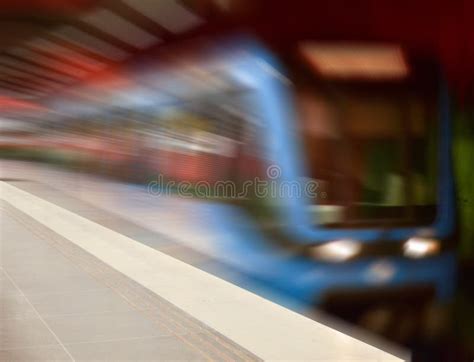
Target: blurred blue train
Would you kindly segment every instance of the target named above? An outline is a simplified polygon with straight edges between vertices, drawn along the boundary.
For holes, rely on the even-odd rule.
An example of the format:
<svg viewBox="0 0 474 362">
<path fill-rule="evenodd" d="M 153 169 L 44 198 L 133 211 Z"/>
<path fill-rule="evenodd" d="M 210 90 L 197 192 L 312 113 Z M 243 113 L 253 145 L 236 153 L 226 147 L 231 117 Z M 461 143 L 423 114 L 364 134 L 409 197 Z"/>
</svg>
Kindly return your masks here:
<svg viewBox="0 0 474 362">
<path fill-rule="evenodd" d="M 77 137 L 100 139 L 99 133 L 113 139 L 104 146 L 108 153 L 98 152 L 87 161 L 105 172 L 145 183 L 152 194 L 172 190 L 176 196 L 195 197 L 201 202 L 190 202 L 189 207 L 213 216 L 207 227 L 220 231 L 224 239 L 212 247 L 219 260 L 260 283 L 304 305 L 317 306 L 395 338 L 404 333 L 402 328 L 416 329 L 440 310 L 435 307 L 448 303 L 453 295 L 455 274 L 455 258 L 452 250 L 455 231 L 455 205 L 451 153 L 451 125 L 448 94 L 438 67 L 427 58 L 390 44 L 300 43 L 291 54 L 278 54 L 253 41 L 239 40 L 202 46 L 193 45 L 193 50 L 162 51 L 157 57 L 161 61 L 139 60 L 123 71 L 128 84 L 101 91 L 100 104 L 70 96 L 55 100 L 53 106 L 68 117 L 67 122 L 56 123 L 55 129 L 66 134 L 73 129 Z M 93 93 L 85 88 L 82 93 Z"/>
</svg>

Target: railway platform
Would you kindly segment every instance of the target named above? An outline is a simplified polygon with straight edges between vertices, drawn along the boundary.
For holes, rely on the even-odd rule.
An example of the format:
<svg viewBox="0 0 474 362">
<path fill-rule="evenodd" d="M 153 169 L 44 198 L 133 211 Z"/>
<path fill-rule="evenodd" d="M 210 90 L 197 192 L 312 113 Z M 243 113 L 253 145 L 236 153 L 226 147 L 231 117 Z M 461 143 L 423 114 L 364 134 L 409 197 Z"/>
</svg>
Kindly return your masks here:
<svg viewBox="0 0 474 362">
<path fill-rule="evenodd" d="M 21 360 L 209 360 L 223 361 L 252 360 L 396 361 L 410 358 L 404 351 L 377 347 L 291 310 L 230 282 L 228 277 L 212 274 L 212 261 L 199 250 L 183 246 L 171 235 L 159 234 L 83 199 L 86 194 L 92 201 L 95 188 L 84 186 L 74 195 L 54 182 L 57 178 L 24 169 L 30 165 L 3 163 L 0 185 L 1 233 L 0 262 L 0 361 Z"/>
</svg>

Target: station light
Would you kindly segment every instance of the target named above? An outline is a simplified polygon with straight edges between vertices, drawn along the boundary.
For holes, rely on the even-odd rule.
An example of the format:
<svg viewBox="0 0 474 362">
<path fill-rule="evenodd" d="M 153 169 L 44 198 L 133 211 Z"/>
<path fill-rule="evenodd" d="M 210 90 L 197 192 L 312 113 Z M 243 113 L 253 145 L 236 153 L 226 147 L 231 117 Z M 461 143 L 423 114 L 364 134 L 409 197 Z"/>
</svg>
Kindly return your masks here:
<svg viewBox="0 0 474 362">
<path fill-rule="evenodd" d="M 404 58 L 402 49 L 398 45 L 380 44 L 343 44 L 339 43 L 333 44 L 309 42 L 300 44 L 300 51 L 304 58 L 323 76 L 330 78 L 346 79 L 351 78 L 380 80 L 405 78 L 409 72 L 408 66 Z"/>
<path fill-rule="evenodd" d="M 420 258 L 429 256 L 438 253 L 440 249 L 440 241 L 432 238 L 415 237 L 411 237 L 413 238 L 408 239 L 403 246 L 403 250 L 405 255 L 412 258 Z"/>
</svg>

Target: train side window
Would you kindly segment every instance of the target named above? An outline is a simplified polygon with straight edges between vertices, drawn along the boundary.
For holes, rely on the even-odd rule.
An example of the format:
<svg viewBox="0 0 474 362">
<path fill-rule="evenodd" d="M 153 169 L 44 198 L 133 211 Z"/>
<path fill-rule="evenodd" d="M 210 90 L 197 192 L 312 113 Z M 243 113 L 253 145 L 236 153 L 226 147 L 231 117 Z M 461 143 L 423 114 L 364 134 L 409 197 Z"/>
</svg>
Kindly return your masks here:
<svg viewBox="0 0 474 362">
<path fill-rule="evenodd" d="M 194 184 L 206 182 L 210 185 L 212 197 L 236 198 L 242 196 L 239 192 L 244 181 L 263 174 L 260 160 L 262 155 L 259 139 L 259 119 L 250 111 L 255 108 L 248 104 L 251 97 L 241 92 L 234 92 L 230 94 L 195 99 L 190 101 L 185 101 L 156 110 L 156 119 L 155 146 L 159 151 L 159 161 L 153 166 L 169 180 L 190 182 Z M 232 183 L 233 189 L 218 189 L 229 193 L 225 195 L 214 194 L 215 186 L 218 182 Z"/>
</svg>

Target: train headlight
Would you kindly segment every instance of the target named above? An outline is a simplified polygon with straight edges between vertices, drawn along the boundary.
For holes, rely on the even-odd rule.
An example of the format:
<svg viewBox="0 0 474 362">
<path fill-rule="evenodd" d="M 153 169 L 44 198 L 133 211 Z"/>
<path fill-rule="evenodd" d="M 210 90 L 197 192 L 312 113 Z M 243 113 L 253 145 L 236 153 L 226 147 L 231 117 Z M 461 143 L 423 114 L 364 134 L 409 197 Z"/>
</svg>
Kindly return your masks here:
<svg viewBox="0 0 474 362">
<path fill-rule="evenodd" d="M 347 239 L 342 239 L 329 242 L 319 246 L 314 246 L 311 251 L 312 255 L 316 258 L 335 262 L 339 262 L 347 260 L 353 257 L 361 251 L 361 247 L 359 243 L 353 240 Z"/>
<path fill-rule="evenodd" d="M 403 246 L 403 250 L 405 255 L 412 258 L 420 258 L 429 256 L 438 253 L 440 249 L 440 241 L 432 238 L 412 237 L 405 242 Z"/>
</svg>

